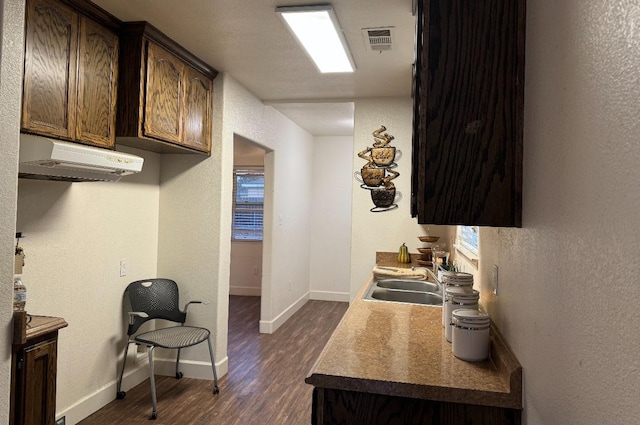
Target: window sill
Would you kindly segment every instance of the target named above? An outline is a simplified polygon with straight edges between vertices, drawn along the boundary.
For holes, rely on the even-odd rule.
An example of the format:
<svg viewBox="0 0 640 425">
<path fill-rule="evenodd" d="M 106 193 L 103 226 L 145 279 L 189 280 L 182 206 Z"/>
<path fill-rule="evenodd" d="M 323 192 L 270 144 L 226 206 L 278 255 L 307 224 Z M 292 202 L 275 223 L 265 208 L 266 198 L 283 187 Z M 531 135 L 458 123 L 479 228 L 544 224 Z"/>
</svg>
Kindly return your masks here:
<svg viewBox="0 0 640 425">
<path fill-rule="evenodd" d="M 472 264 L 478 270 L 478 266 L 479 256 L 466 248 L 463 246 L 459 244 L 454 244 L 454 249 L 455 247 L 456 252 L 460 253 L 463 258 L 468 262 Z"/>
</svg>

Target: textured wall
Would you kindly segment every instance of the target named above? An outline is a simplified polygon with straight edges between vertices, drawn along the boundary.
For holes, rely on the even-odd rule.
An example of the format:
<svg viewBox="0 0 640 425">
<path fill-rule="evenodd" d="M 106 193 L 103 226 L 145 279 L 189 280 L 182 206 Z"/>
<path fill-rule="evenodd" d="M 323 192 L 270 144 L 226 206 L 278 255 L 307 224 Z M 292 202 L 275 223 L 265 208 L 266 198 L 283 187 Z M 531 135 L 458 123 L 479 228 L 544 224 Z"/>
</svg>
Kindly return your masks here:
<svg viewBox="0 0 640 425">
<path fill-rule="evenodd" d="M 2 42 L 0 50 L 0 118 L 0 149 L 1 153 L 0 158 L 0 248 L 0 301 L 0 359 L 0 423 L 9 423 L 9 397 L 11 354 L 10 347 L 11 336 L 13 264 L 14 258 L 16 204 L 18 140 L 19 136 L 20 102 L 22 71 L 22 60 L 24 0 L 6 0 L 0 3 L 0 38 Z"/>
<path fill-rule="evenodd" d="M 124 346 L 127 319 L 123 312 L 123 292 L 129 282 L 156 276 L 158 239 L 159 160 L 157 154 L 131 149 L 126 151 L 146 157 L 143 172 L 114 183 L 93 182 L 85 183 L 52 182 L 20 179 L 19 185 L 17 229 L 27 236 L 22 243 L 26 256 L 23 278 L 28 291 L 27 309 L 30 313 L 63 317 L 70 325 L 60 332 L 58 351 L 57 412 L 68 416 L 68 423 L 81 419 L 87 407 L 98 408 L 104 401 L 93 400 L 75 410 L 76 405 L 88 396 L 101 397 L 100 391 L 115 381 Z M 127 260 L 127 277 L 119 277 L 119 261 Z M 115 389 L 111 387 L 108 401 L 112 400 Z"/>
<path fill-rule="evenodd" d="M 348 301 L 351 258 L 351 196 L 353 137 L 318 137 L 314 138 L 313 159 L 313 193 L 311 213 L 310 278 L 311 298 L 318 299 Z"/>
<path fill-rule="evenodd" d="M 402 151 L 402 157 L 396 161 L 398 165 L 395 169 L 401 175 L 393 180 L 397 191 L 403 193 L 397 209 L 383 212 L 370 212 L 373 205 L 369 191 L 361 188 L 359 182 L 352 178 L 352 223 L 350 296 L 354 297 L 375 265 L 375 251 L 397 252 L 403 242 L 407 244 L 411 253 L 417 252 L 417 247 L 422 247 L 423 243 L 418 240 L 416 236 L 426 234 L 439 235 L 444 243 L 448 242 L 449 226 L 423 226 L 417 224 L 417 220 L 410 217 L 412 119 L 412 99 L 404 98 L 356 100 L 355 111 L 354 145 L 352 154 L 353 162 L 353 171 L 359 171 L 367 162 L 356 155 L 374 142 L 371 132 L 383 125 L 388 129 L 385 131 L 396 138 L 389 144 Z"/>
<path fill-rule="evenodd" d="M 310 165 L 312 161 L 313 138 L 273 108 L 264 106 L 262 102 L 231 78 L 225 74 L 224 103 L 224 117 L 222 141 L 223 147 L 231 146 L 235 134 L 263 146 L 267 152 L 265 159 L 265 184 L 273 190 L 265 192 L 265 224 L 262 293 L 261 321 L 270 322 L 309 292 L 309 263 L 310 223 L 309 218 L 312 186 Z M 220 229 L 226 233 L 224 244 L 229 244 L 230 236 L 232 172 L 230 159 L 225 166 L 223 189 L 228 193 L 223 198 L 223 215 Z"/>
<path fill-rule="evenodd" d="M 640 419 L 640 333 L 637 326 L 640 316 L 637 305 L 640 298 L 638 216 L 640 205 L 640 25 L 640 6 L 637 1 L 611 1 L 545 0 L 528 3 L 525 108 L 524 173 L 524 209 L 522 229 L 482 229 L 480 237 L 483 301 L 499 324 L 524 368 L 525 423 L 531 425 L 636 424 Z M 500 288 L 498 298 L 490 297 L 487 286 L 493 263 L 500 266 Z"/>
</svg>

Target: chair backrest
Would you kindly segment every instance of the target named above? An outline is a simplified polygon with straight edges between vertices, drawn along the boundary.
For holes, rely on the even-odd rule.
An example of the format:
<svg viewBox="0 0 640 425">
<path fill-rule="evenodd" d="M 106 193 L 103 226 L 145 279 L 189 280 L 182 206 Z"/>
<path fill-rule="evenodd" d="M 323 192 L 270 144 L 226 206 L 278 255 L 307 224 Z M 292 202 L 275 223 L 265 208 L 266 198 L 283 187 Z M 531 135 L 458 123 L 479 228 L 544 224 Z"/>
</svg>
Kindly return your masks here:
<svg viewBox="0 0 640 425">
<path fill-rule="evenodd" d="M 158 319 L 163 319 L 179 323 L 184 323 L 186 319 L 186 314 L 179 309 L 179 294 L 178 287 L 175 281 L 168 279 L 157 278 L 136 281 L 129 284 L 124 292 L 128 297 L 133 312 L 145 312 L 149 317 L 134 316 L 132 324 L 130 323 L 127 331 L 128 335 L 133 335 L 143 323 L 149 320 Z"/>
</svg>

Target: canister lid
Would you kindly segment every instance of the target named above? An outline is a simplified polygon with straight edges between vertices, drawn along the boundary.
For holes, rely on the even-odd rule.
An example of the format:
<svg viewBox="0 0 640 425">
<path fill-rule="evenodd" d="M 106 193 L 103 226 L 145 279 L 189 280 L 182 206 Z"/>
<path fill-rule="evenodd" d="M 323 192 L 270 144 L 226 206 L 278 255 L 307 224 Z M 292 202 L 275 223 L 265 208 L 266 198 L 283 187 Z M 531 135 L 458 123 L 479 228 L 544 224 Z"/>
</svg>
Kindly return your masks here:
<svg viewBox="0 0 640 425">
<path fill-rule="evenodd" d="M 473 275 L 469 273 L 461 272 L 447 271 L 443 273 L 442 279 L 443 281 L 452 283 L 456 282 L 473 282 Z"/>
<path fill-rule="evenodd" d="M 452 287 L 445 288 L 445 295 L 447 299 L 451 299 L 454 303 L 459 302 L 478 301 L 480 297 L 480 292 L 465 286 L 454 286 Z M 449 289 L 456 289 L 456 291 L 449 291 Z"/>
<path fill-rule="evenodd" d="M 472 328 L 487 328 L 490 324 L 490 318 L 488 314 L 474 309 L 457 309 L 452 312 L 452 320 L 453 324 L 461 327 Z"/>
<path fill-rule="evenodd" d="M 474 290 L 473 291 L 470 287 L 462 286 L 449 286 L 445 288 L 445 294 L 449 294 L 453 296 L 463 294 L 472 294 L 472 291 L 478 292 Z"/>
</svg>

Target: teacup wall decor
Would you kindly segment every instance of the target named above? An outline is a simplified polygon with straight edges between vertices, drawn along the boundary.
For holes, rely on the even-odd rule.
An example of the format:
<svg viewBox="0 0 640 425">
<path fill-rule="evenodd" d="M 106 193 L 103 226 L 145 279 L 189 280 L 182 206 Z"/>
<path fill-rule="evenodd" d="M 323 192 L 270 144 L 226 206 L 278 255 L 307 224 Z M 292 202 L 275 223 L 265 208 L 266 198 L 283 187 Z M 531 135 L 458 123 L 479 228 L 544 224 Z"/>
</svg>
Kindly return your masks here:
<svg viewBox="0 0 640 425">
<path fill-rule="evenodd" d="M 378 212 L 391 210 L 398 207 L 397 203 L 401 198 L 401 193 L 396 191 L 395 185 L 391 181 L 400 175 L 392 169 L 398 166 L 395 161 L 401 157 L 402 152 L 389 144 L 395 138 L 385 132 L 387 128 L 383 125 L 373 132 L 374 140 L 373 145 L 358 153 L 359 157 L 367 161 L 360 171 L 355 171 L 354 176 L 361 183 L 361 188 L 366 189 L 371 191 L 371 197 L 374 207 L 369 211 Z"/>
</svg>

